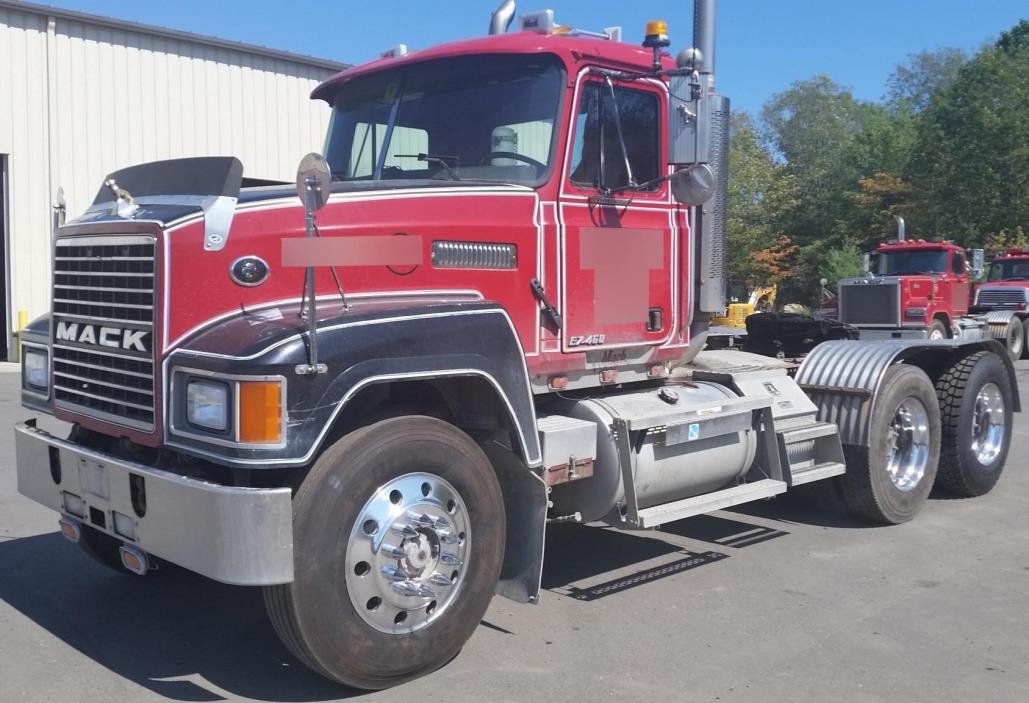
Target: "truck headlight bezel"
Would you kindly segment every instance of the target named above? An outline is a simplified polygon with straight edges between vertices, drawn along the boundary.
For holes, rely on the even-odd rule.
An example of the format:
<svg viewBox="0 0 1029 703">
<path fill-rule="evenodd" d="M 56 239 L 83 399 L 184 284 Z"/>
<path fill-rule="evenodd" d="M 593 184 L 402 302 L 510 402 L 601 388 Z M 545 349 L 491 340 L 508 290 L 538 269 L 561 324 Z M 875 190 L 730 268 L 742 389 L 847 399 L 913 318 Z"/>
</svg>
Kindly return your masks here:
<svg viewBox="0 0 1029 703">
<path fill-rule="evenodd" d="M 243 375 L 226 374 L 196 369 L 177 368 L 172 371 L 168 428 L 171 436 L 186 437 L 215 445 L 267 449 L 285 447 L 286 414 L 286 380 L 283 376 Z"/>
<path fill-rule="evenodd" d="M 49 398 L 50 390 L 50 357 L 48 349 L 41 345 L 22 343 L 22 359 L 21 370 L 22 390 L 40 397 Z"/>
</svg>

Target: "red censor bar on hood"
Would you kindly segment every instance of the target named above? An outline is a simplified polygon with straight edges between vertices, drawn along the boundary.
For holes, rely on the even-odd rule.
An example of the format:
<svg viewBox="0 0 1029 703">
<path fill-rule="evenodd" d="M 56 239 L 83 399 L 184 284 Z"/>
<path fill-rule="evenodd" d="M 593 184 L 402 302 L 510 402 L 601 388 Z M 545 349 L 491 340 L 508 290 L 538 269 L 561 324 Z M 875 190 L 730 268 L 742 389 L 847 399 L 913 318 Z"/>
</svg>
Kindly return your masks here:
<svg viewBox="0 0 1029 703">
<path fill-rule="evenodd" d="M 338 267 L 361 266 L 415 266 L 423 264 L 422 236 L 348 235 L 344 236 L 311 238 L 303 237 L 282 238 L 282 263 L 283 267 L 334 266 Z"/>
</svg>

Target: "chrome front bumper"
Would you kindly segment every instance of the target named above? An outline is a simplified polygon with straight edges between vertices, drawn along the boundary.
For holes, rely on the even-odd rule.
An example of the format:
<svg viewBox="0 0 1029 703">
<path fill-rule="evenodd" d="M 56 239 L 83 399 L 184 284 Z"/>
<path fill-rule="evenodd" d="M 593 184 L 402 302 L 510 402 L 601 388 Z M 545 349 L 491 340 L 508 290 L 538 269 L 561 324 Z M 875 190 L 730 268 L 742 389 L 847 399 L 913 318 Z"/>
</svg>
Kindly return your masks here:
<svg viewBox="0 0 1029 703">
<path fill-rule="evenodd" d="M 62 514 L 71 515 L 66 509 L 66 493 L 82 501 L 81 514 L 72 517 L 153 555 L 220 582 L 239 585 L 274 585 L 293 581 L 292 518 L 290 488 L 257 488 L 224 486 L 111 457 L 58 438 L 38 428 L 30 421 L 15 427 L 18 490 L 22 494 Z M 132 528 L 115 532 L 115 511 L 122 527 L 131 522 Z M 145 494 L 145 507 L 140 499 L 140 483 Z"/>
</svg>

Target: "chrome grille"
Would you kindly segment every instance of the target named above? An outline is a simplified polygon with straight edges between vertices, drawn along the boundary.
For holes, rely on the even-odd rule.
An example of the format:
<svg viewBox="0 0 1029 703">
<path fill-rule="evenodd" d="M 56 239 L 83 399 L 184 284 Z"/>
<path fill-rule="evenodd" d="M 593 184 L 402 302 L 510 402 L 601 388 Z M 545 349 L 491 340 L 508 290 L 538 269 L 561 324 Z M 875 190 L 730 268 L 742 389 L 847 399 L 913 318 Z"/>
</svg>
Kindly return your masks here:
<svg viewBox="0 0 1029 703">
<path fill-rule="evenodd" d="M 1027 302 L 1025 289 L 1021 288 L 995 288 L 993 289 L 978 289 L 976 296 L 976 304 L 979 305 L 1000 307 L 1003 306 L 1013 307 L 1019 304 L 1023 304 Z"/>
<path fill-rule="evenodd" d="M 840 284 L 839 289 L 839 321 L 849 324 L 899 325 L 899 285 L 895 283 L 873 283 L 871 284 Z"/>
<path fill-rule="evenodd" d="M 53 386 L 56 405 L 77 413 L 150 432 L 155 424 L 154 337 L 156 266 L 156 239 L 150 236 L 126 235 L 122 236 L 73 237 L 56 240 L 55 248 L 53 294 Z"/>
</svg>

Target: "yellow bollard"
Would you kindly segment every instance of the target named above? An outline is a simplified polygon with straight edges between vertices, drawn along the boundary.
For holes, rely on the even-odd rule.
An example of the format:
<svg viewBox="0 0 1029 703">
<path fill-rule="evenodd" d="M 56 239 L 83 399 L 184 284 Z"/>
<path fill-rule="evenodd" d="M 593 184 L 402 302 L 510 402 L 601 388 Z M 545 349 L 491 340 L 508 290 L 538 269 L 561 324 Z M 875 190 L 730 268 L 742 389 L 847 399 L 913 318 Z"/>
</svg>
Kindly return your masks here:
<svg viewBox="0 0 1029 703">
<path fill-rule="evenodd" d="M 18 326 L 16 335 L 17 339 L 15 355 L 15 360 L 21 363 L 21 338 L 22 330 L 24 330 L 28 323 L 28 314 L 26 310 L 20 309 L 18 312 Z"/>
</svg>

